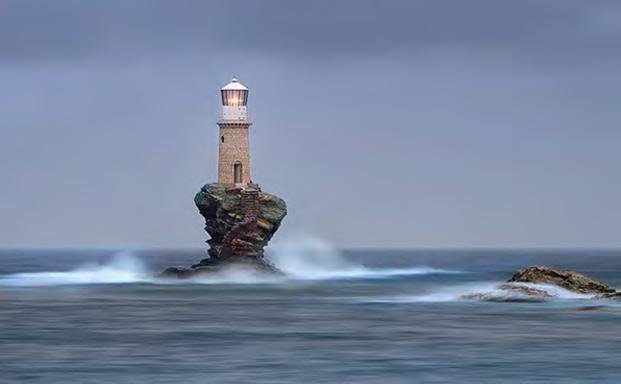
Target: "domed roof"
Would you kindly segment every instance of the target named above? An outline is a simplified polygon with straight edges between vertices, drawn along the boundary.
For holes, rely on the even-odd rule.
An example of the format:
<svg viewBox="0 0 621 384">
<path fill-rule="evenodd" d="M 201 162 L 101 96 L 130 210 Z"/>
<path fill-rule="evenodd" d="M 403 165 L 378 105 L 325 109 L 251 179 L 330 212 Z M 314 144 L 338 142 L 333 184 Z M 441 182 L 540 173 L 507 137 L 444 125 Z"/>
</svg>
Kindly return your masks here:
<svg viewBox="0 0 621 384">
<path fill-rule="evenodd" d="M 221 89 L 224 90 L 248 90 L 248 88 L 241 83 L 240 83 L 236 77 L 233 77 L 231 81 Z"/>
</svg>

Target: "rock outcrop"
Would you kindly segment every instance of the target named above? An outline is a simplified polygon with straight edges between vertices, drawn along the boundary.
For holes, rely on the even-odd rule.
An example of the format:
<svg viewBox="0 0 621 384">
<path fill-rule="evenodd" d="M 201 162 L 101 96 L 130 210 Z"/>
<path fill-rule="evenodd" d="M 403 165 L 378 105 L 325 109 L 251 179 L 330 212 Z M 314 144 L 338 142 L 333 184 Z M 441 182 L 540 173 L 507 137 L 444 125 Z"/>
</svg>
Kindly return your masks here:
<svg viewBox="0 0 621 384">
<path fill-rule="evenodd" d="M 211 238 L 207 241 L 210 247 L 208 251 L 209 258 L 204 259 L 188 268 L 171 267 L 164 271 L 162 276 L 183 278 L 192 276 L 198 273 L 218 271 L 230 266 L 236 266 L 248 268 L 262 272 L 278 273 L 277 269 L 265 260 L 263 250 L 278 229 L 287 212 L 286 204 L 284 200 L 274 195 L 263 192 L 255 185 L 251 185 L 247 188 L 230 188 L 221 184 L 214 183 L 205 185 L 196 195 L 194 201 L 200 213 L 205 218 L 205 229 Z"/>
<path fill-rule="evenodd" d="M 533 266 L 517 271 L 508 282 L 521 282 L 554 285 L 576 293 L 587 294 L 606 294 L 613 293 L 617 290 L 609 286 L 577 272 L 566 271 L 562 271 L 543 266 Z"/>
<path fill-rule="evenodd" d="M 500 285 L 493 291 L 468 294 L 461 296 L 465 299 L 499 302 L 535 302 L 546 301 L 556 296 L 555 292 L 551 292 L 540 286 L 534 287 L 527 284 L 539 284 L 555 286 L 577 294 L 584 295 L 584 299 L 599 299 L 621 300 L 621 292 L 610 286 L 579 273 L 570 271 L 563 271 L 543 266 L 532 266 L 518 271 L 505 283 Z"/>
</svg>

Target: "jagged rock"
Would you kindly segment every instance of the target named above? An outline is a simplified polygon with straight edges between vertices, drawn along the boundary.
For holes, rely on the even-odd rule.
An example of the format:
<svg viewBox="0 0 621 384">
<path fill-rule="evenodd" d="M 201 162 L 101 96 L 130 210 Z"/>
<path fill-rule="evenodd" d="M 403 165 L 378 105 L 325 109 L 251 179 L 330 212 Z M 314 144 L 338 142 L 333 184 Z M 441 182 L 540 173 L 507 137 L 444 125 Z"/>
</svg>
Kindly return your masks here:
<svg viewBox="0 0 621 384">
<path fill-rule="evenodd" d="M 533 266 L 521 270 L 515 273 L 508 282 L 523 282 L 545 284 L 555 285 L 570 291 L 583 294 L 610 294 L 615 292 L 615 289 L 607 285 L 577 272 L 566 271 L 562 271 L 543 266 Z"/>
<path fill-rule="evenodd" d="M 263 257 L 263 250 L 279 227 L 287 212 L 286 203 L 280 198 L 274 195 L 257 190 L 256 195 L 256 216 L 246 220 L 245 208 L 242 203 L 244 192 L 240 189 L 232 189 L 220 184 L 214 183 L 205 185 L 196 195 L 194 201 L 200 213 L 205 219 L 205 229 L 212 238 L 206 242 L 210 245 L 209 254 L 210 258 L 224 259 L 237 256 L 246 256 Z"/>
<path fill-rule="evenodd" d="M 213 272 L 236 265 L 242 267 L 268 273 L 278 273 L 278 270 L 264 259 L 264 248 L 278 229 L 287 212 L 286 204 L 284 200 L 274 195 L 263 192 L 255 185 L 245 189 L 228 187 L 222 184 L 212 183 L 202 187 L 195 197 L 194 201 L 200 213 L 205 218 L 205 230 L 210 236 L 208 253 L 209 257 L 188 268 L 170 267 L 159 276 L 184 278 L 199 273 Z"/>
<path fill-rule="evenodd" d="M 554 297 L 555 294 L 547 291 L 543 288 L 529 286 L 524 284 L 543 284 L 556 286 L 572 292 L 591 296 L 585 296 L 585 298 L 613 300 L 621 300 L 621 293 L 610 286 L 579 273 L 570 271 L 562 271 L 543 266 L 533 266 L 518 271 L 505 283 L 498 286 L 494 291 L 468 294 L 462 296 L 463 299 L 478 300 L 498 302 L 535 302 L 546 301 Z"/>
</svg>

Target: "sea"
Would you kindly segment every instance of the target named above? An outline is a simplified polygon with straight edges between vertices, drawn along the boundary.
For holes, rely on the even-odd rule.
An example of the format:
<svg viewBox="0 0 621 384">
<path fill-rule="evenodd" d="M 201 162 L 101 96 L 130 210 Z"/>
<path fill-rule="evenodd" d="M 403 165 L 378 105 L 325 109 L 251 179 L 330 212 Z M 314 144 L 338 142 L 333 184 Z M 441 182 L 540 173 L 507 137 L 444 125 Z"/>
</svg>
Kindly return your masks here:
<svg viewBox="0 0 621 384">
<path fill-rule="evenodd" d="M 595 300 L 558 289 L 547 302 L 485 302 L 462 298 L 468 293 L 493 291 L 519 268 L 537 264 L 582 272 L 617 287 L 621 287 L 621 250 L 530 250 L 492 249 L 442 250 L 338 249 L 314 240 L 285 243 L 269 248 L 267 257 L 287 274 L 276 277 L 259 276 L 250 272 L 232 270 L 218 275 L 185 281 L 164 280 L 155 276 L 168 265 L 190 265 L 205 257 L 205 250 L 156 250 L 140 249 L 0 250 L 0 383 L 82 384 L 129 383 L 460 383 L 621 383 L 621 303 Z"/>
</svg>

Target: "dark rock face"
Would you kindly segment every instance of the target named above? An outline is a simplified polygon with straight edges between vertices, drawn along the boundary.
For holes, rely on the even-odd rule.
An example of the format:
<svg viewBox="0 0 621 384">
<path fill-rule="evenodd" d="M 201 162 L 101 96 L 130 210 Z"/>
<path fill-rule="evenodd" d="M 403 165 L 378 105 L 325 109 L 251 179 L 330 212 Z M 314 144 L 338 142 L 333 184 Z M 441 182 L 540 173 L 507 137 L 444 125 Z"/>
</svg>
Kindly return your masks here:
<svg viewBox="0 0 621 384">
<path fill-rule="evenodd" d="M 205 229 L 212 239 L 206 241 L 210 246 L 208 253 L 211 258 L 222 259 L 241 256 L 262 258 L 264 248 L 278 229 L 287 212 L 286 203 L 278 197 L 258 190 L 244 191 L 240 189 L 230 189 L 220 184 L 207 184 L 196 195 L 194 201 L 200 213 L 205 219 Z"/>
<path fill-rule="evenodd" d="M 263 192 L 256 185 L 246 189 L 230 188 L 221 184 L 214 183 L 205 185 L 196 195 L 194 201 L 200 213 L 205 219 L 205 230 L 211 237 L 207 242 L 210 247 L 208 251 L 209 258 L 203 260 L 189 268 L 172 267 L 163 272 L 161 276 L 184 278 L 196 274 L 217 271 L 230 266 L 238 266 L 268 273 L 280 273 L 277 269 L 265 260 L 263 250 L 278 229 L 287 212 L 285 201 L 274 195 Z"/>
<path fill-rule="evenodd" d="M 573 292 L 584 294 L 605 294 L 614 293 L 615 289 L 605 284 L 577 272 L 566 271 L 562 271 L 547 267 L 541 266 L 533 266 L 516 272 L 508 282 L 523 282 L 545 284 L 555 285 Z"/>
</svg>

